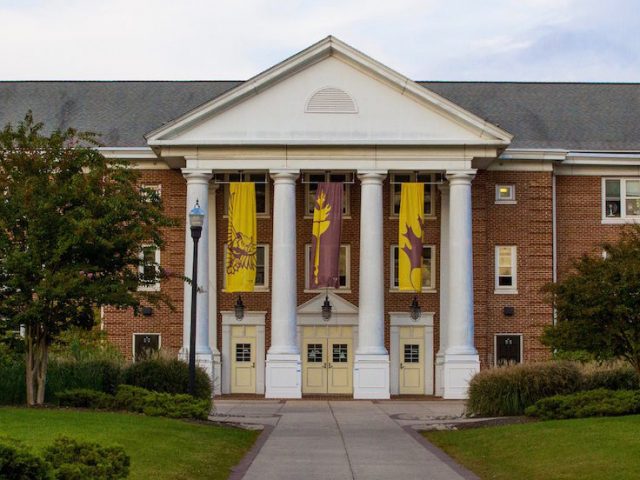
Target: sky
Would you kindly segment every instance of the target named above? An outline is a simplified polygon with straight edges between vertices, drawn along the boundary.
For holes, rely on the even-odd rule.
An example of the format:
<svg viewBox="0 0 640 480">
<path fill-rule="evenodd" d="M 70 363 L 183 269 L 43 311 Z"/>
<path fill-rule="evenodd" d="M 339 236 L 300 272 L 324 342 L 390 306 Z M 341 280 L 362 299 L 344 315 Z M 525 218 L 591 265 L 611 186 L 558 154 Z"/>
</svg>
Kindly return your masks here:
<svg viewBox="0 0 640 480">
<path fill-rule="evenodd" d="M 0 0 L 0 80 L 245 80 L 331 34 L 414 80 L 561 81 L 640 82 L 640 0 L 234 0 Z"/>
</svg>

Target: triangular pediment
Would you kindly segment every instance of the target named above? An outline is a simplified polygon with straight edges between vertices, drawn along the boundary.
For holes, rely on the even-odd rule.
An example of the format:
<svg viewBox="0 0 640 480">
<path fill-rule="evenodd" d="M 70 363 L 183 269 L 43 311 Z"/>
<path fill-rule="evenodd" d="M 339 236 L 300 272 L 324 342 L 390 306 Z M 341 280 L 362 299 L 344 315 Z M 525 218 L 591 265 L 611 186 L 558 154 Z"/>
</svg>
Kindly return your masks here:
<svg viewBox="0 0 640 480">
<path fill-rule="evenodd" d="M 332 314 L 344 315 L 347 314 L 358 314 L 358 307 L 333 292 L 326 293 L 326 294 L 332 306 Z M 325 292 L 320 294 L 301 305 L 297 309 L 297 315 L 310 315 L 319 316 L 322 311 L 322 306 L 325 300 Z"/>
<path fill-rule="evenodd" d="M 149 146 L 189 145 L 360 145 L 364 144 L 387 145 L 485 145 L 507 146 L 512 138 L 509 133 L 467 111 L 332 37 L 327 38 L 220 96 L 147 135 Z"/>
</svg>

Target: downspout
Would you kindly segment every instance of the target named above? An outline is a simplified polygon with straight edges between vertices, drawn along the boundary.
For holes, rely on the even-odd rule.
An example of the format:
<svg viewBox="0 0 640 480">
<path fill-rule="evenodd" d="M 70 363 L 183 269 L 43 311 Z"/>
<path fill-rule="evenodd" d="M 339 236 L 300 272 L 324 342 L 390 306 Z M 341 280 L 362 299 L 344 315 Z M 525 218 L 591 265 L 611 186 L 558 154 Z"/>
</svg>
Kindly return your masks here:
<svg viewBox="0 0 640 480">
<path fill-rule="evenodd" d="M 557 283 L 557 216 L 556 193 L 556 182 L 555 167 L 552 171 L 552 282 Z M 557 319 L 557 313 L 555 307 L 553 309 L 553 325 L 556 325 Z"/>
</svg>

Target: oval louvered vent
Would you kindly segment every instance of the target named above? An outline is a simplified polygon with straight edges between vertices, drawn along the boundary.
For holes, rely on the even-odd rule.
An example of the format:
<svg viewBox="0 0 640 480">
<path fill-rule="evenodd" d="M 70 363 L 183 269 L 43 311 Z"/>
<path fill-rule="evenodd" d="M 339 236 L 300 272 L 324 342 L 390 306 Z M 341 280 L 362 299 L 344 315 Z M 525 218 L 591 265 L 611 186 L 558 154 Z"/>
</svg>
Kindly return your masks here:
<svg viewBox="0 0 640 480">
<path fill-rule="evenodd" d="M 319 90 L 312 95 L 308 101 L 305 110 L 308 113 L 357 113 L 357 108 L 354 100 L 348 93 L 338 88 L 332 87 L 326 87 Z"/>
</svg>

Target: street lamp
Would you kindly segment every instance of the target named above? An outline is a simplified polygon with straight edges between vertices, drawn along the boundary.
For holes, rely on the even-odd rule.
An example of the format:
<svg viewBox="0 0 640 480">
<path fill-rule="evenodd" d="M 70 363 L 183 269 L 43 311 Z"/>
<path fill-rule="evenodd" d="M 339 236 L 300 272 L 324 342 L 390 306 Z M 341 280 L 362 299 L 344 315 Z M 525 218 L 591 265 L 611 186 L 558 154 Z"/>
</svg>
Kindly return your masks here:
<svg viewBox="0 0 640 480">
<path fill-rule="evenodd" d="M 196 334 L 197 288 L 198 247 L 198 243 L 201 236 L 205 216 L 205 212 L 201 208 L 197 199 L 195 205 L 189 214 L 189 219 L 191 234 L 193 241 L 192 289 L 191 304 L 190 346 L 189 347 L 189 392 L 193 397 L 195 393 Z"/>
</svg>

